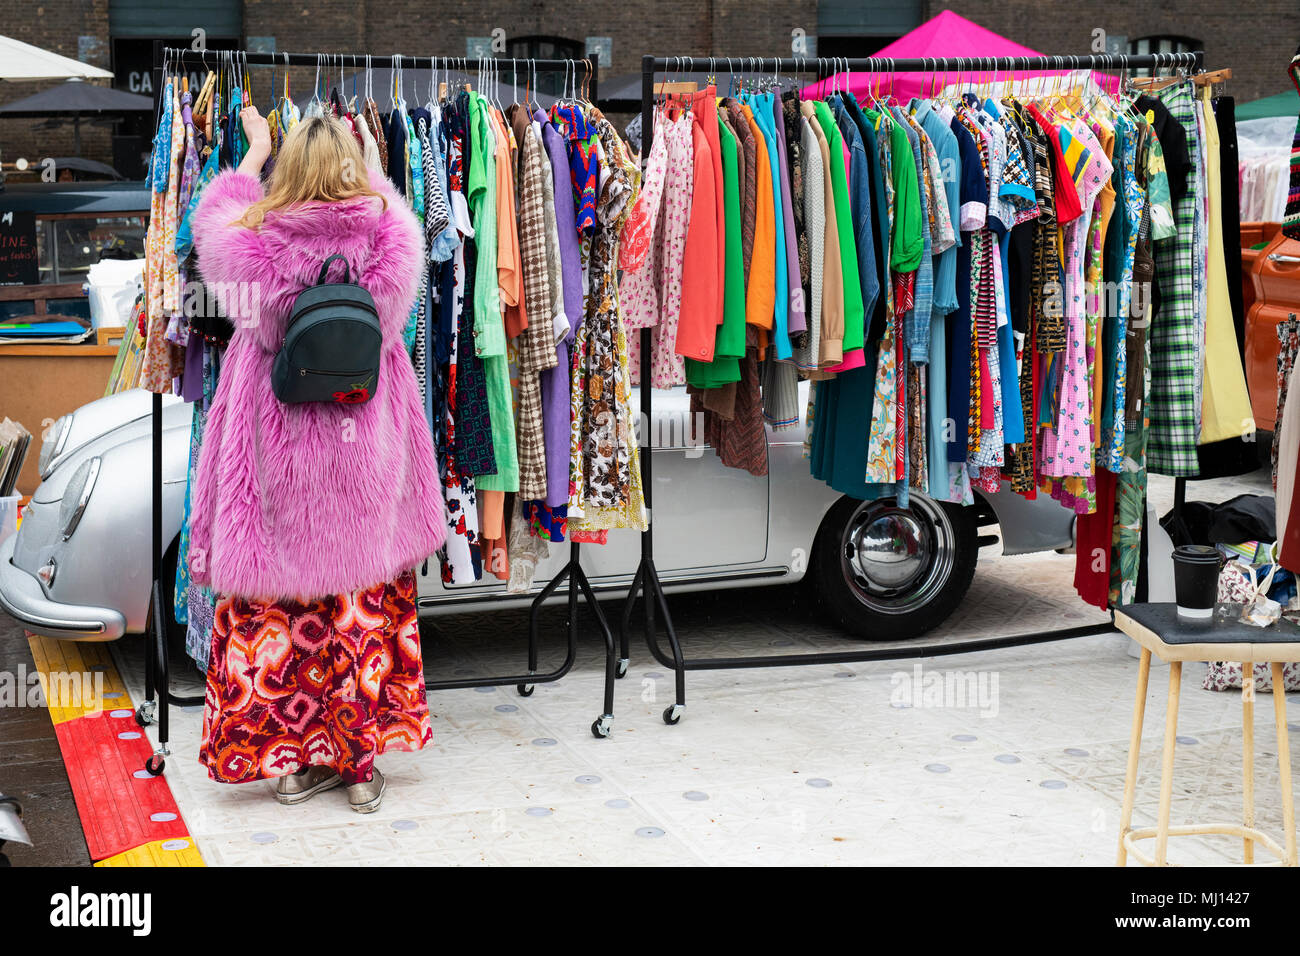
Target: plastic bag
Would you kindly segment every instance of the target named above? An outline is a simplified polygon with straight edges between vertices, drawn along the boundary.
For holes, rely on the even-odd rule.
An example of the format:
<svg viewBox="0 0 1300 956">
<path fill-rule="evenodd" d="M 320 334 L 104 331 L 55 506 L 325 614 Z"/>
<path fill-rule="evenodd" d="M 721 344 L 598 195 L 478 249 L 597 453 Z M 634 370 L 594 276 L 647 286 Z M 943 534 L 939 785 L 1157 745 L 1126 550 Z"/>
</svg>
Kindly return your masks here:
<svg viewBox="0 0 1300 956">
<path fill-rule="evenodd" d="M 1278 565 L 1272 564 L 1257 568 L 1238 559 L 1228 562 L 1219 573 L 1217 598 L 1220 616 L 1226 618 L 1235 615 L 1243 623 L 1258 627 L 1266 627 L 1280 620 L 1283 605 L 1269 596 L 1274 584 L 1274 579 L 1280 569 Z M 1264 580 L 1260 581 L 1259 571 L 1265 572 Z"/>
</svg>

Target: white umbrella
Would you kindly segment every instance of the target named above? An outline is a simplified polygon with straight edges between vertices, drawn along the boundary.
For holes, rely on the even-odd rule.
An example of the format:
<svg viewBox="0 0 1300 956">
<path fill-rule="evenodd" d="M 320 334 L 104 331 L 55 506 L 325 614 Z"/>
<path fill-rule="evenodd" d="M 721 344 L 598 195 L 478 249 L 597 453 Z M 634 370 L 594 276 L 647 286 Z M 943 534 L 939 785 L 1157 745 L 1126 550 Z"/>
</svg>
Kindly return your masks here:
<svg viewBox="0 0 1300 956">
<path fill-rule="evenodd" d="M 78 78 L 83 79 L 111 79 L 114 75 L 109 71 L 54 53 L 8 37 L 0 36 L 0 80 L 25 81 Z"/>
</svg>

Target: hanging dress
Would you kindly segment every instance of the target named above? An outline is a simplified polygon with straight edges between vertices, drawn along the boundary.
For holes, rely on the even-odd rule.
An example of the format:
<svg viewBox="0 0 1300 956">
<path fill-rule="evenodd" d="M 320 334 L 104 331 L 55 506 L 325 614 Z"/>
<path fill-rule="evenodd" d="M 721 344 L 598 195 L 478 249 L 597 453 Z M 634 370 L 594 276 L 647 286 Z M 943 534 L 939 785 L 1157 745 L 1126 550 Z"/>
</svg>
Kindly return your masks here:
<svg viewBox="0 0 1300 956">
<path fill-rule="evenodd" d="M 639 187 L 639 173 L 613 126 L 593 107 L 588 107 L 588 118 L 594 125 L 610 167 L 596 206 L 596 225 L 591 248 L 591 285 L 585 321 L 579 330 L 573 358 L 572 402 L 575 425 L 571 455 L 580 462 L 581 481 L 572 489 L 569 510 L 571 530 L 589 533 L 615 528 L 647 529 L 648 519 L 643 497 L 634 414 L 630 402 L 627 343 L 620 309 L 617 278 L 618 238 Z"/>
</svg>

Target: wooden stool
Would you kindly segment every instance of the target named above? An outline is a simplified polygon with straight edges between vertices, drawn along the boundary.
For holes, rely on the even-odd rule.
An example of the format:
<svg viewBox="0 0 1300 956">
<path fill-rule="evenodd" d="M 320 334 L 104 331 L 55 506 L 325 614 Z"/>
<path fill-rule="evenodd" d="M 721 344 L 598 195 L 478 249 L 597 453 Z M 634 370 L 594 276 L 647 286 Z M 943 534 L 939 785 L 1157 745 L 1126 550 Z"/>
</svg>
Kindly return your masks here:
<svg viewBox="0 0 1300 956">
<path fill-rule="evenodd" d="M 1264 865 L 1297 866 L 1297 843 L 1282 668 L 1282 662 L 1300 661 L 1300 628 L 1285 619 L 1268 628 L 1252 627 L 1236 621 L 1189 621 L 1178 618 L 1174 604 L 1134 604 L 1115 610 L 1115 626 L 1142 645 L 1126 775 L 1117 865 L 1125 866 L 1129 852 L 1145 866 L 1167 866 L 1167 842 L 1170 835 L 1221 834 L 1243 838 L 1243 864 L 1253 864 L 1256 842 L 1277 858 Z M 1243 661 L 1243 824 L 1202 824 L 1170 825 L 1174 756 L 1182 665 L 1184 661 Z M 1254 826 L 1254 686 L 1253 665 L 1257 661 L 1271 664 L 1284 828 L 1285 849 Z M 1169 664 L 1169 687 L 1162 761 L 1160 798 L 1156 827 L 1131 828 L 1139 754 L 1152 653 Z M 1136 842 L 1155 837 L 1156 845 L 1154 859 L 1140 850 Z"/>
</svg>

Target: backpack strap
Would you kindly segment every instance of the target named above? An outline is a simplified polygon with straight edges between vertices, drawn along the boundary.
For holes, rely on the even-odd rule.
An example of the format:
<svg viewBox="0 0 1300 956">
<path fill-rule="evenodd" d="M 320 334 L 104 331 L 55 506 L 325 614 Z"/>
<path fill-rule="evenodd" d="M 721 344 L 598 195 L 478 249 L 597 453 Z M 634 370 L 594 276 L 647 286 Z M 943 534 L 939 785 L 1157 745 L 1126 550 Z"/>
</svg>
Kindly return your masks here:
<svg viewBox="0 0 1300 956">
<path fill-rule="evenodd" d="M 343 262 L 345 269 L 343 282 L 347 283 L 351 283 L 350 271 L 350 266 L 345 257 L 341 254 L 333 254 L 326 259 L 322 265 L 319 275 L 317 285 L 327 284 L 327 273 L 332 262 L 336 260 Z"/>
</svg>

